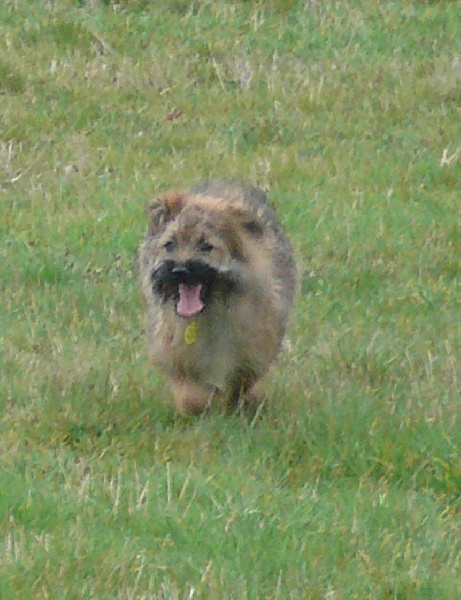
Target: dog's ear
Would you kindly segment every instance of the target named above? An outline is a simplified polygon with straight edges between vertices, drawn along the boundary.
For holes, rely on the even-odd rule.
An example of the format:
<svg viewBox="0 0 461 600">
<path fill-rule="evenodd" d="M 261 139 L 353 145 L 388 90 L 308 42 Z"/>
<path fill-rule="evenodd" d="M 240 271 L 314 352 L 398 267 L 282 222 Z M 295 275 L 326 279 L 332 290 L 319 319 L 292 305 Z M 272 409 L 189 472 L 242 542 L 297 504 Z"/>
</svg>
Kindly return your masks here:
<svg viewBox="0 0 461 600">
<path fill-rule="evenodd" d="M 263 223 L 261 223 L 257 214 L 245 207 L 232 207 L 223 209 L 222 215 L 223 219 L 223 223 L 222 234 L 233 258 L 241 262 L 246 262 L 244 238 L 246 237 L 260 243 L 264 235 Z"/>
<path fill-rule="evenodd" d="M 233 211 L 234 217 L 246 233 L 252 237 L 260 240 L 264 234 L 264 227 L 261 221 L 261 216 L 245 207 L 233 207 Z"/>
<path fill-rule="evenodd" d="M 253 218 L 249 215 L 247 215 L 247 218 L 243 220 L 243 226 L 246 231 L 252 236 L 259 239 L 263 237 L 264 229 L 260 222 Z"/>
<path fill-rule="evenodd" d="M 151 235 L 155 235 L 165 228 L 166 224 L 175 218 L 181 211 L 185 204 L 186 200 L 185 192 L 174 192 L 168 192 L 161 196 L 150 200 L 147 207 L 149 223 L 149 232 Z"/>
</svg>

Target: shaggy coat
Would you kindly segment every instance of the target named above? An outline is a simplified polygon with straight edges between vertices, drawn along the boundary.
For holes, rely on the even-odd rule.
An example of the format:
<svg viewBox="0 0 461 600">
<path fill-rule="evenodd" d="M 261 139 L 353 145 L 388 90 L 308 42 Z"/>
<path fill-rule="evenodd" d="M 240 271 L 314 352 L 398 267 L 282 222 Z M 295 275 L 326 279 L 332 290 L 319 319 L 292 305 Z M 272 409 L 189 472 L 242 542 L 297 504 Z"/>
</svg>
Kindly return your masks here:
<svg viewBox="0 0 461 600">
<path fill-rule="evenodd" d="M 258 188 L 227 181 L 210 181 L 199 184 L 187 191 L 170 192 L 152 200 L 148 205 L 149 227 L 139 252 L 142 293 L 146 302 L 148 339 L 152 361 L 170 377 L 176 408 L 183 413 L 201 413 L 212 404 L 223 403 L 232 408 L 245 398 L 276 357 L 285 333 L 289 311 L 294 299 L 296 284 L 296 271 L 292 247 L 263 191 Z"/>
</svg>

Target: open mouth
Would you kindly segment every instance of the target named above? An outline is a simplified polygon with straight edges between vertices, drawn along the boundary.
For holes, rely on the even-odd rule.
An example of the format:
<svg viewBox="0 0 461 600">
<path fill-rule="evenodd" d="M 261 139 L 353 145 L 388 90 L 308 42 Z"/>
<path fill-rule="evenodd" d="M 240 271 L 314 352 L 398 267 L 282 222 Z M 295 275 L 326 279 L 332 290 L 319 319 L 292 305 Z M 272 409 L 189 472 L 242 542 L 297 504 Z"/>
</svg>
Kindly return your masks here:
<svg viewBox="0 0 461 600">
<path fill-rule="evenodd" d="M 178 294 L 176 302 L 176 310 L 178 315 L 184 317 L 192 317 L 198 315 L 205 308 L 205 304 L 202 299 L 201 294 L 203 286 L 202 284 L 192 284 L 180 283 L 178 286 Z"/>
<path fill-rule="evenodd" d="M 238 281 L 232 273 L 221 273 L 214 268 L 201 261 L 195 260 L 190 260 L 183 263 L 178 263 L 174 261 L 166 261 L 153 271 L 151 276 L 154 293 L 159 294 L 164 302 L 174 299 L 176 314 L 181 317 L 188 318 L 194 317 L 208 309 L 217 298 L 223 299 L 232 293 L 238 292 L 239 286 Z"/>
<path fill-rule="evenodd" d="M 190 260 L 180 264 L 175 261 L 164 261 L 152 274 L 153 291 L 161 295 L 164 303 L 173 298 L 175 305 L 176 312 L 179 316 L 189 318 L 200 314 L 209 304 L 213 294 L 214 284 L 218 276 L 216 270 L 201 261 Z"/>
</svg>

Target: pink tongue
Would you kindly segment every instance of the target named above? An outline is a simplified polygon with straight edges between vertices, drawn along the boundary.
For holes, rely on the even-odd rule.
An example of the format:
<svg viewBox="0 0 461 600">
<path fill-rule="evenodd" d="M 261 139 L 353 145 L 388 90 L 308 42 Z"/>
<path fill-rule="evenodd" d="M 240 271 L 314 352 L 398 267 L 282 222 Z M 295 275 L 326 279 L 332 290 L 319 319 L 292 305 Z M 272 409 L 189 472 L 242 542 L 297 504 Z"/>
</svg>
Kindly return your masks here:
<svg viewBox="0 0 461 600">
<path fill-rule="evenodd" d="M 204 308 L 204 303 L 201 301 L 200 296 L 202 285 L 200 284 L 195 285 L 179 284 L 179 300 L 177 304 L 177 312 L 180 316 L 189 317 L 196 315 Z"/>
</svg>

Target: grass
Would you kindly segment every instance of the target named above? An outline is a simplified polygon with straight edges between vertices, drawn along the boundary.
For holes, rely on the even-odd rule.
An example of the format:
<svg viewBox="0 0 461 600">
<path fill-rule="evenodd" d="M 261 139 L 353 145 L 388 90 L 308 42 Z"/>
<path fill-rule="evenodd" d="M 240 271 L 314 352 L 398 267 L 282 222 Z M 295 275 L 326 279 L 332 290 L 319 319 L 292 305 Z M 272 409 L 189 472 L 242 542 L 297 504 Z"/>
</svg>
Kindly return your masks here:
<svg viewBox="0 0 461 600">
<path fill-rule="evenodd" d="M 0 598 L 192 599 L 453 599 L 461 594 L 460 411 L 461 151 L 459 26 L 461 2 L 408 1 L 241 2 L 168 0 L 158 4 L 142 0 L 33 2 L 6 0 L 0 6 L 0 139 L 1 262 L 0 361 Z M 144 201 L 160 190 L 230 173 L 267 187 L 294 242 L 299 256 L 300 290 L 289 333 L 289 347 L 266 380 L 267 406 L 262 418 L 250 424 L 240 417 L 184 420 L 174 414 L 164 380 L 150 368 L 146 357 L 139 292 L 133 265 L 137 244 L 145 228 Z"/>
</svg>

